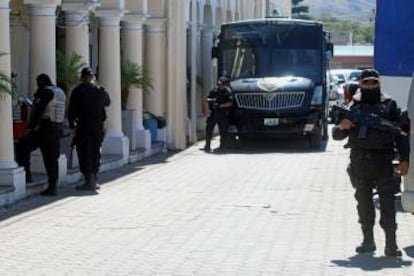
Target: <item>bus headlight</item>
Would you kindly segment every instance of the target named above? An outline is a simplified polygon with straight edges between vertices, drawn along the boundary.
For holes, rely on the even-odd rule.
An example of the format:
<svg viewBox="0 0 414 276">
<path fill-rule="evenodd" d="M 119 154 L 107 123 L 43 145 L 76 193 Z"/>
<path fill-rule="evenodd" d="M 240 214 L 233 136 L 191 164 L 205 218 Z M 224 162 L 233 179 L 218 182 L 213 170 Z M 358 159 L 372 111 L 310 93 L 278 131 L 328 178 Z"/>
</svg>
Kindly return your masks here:
<svg viewBox="0 0 414 276">
<path fill-rule="evenodd" d="M 322 86 L 316 86 L 313 92 L 312 100 L 311 101 L 311 105 L 321 105 L 323 101 L 323 91 Z"/>
</svg>

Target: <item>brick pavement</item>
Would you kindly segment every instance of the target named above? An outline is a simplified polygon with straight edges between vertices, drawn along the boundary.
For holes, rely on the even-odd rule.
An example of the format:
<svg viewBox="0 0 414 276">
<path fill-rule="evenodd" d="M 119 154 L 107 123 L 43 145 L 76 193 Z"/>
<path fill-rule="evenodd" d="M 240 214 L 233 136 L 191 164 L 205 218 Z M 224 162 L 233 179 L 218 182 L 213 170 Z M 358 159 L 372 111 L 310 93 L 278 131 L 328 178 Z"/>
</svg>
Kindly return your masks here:
<svg viewBox="0 0 414 276">
<path fill-rule="evenodd" d="M 178 154 L 162 155 L 103 174 L 104 184 L 98 195 L 79 193 L 71 187 L 66 188 L 56 200 L 37 196 L 31 197 L 0 213 L 0 275 L 206 275 L 247 275 L 318 275 L 414 275 L 413 259 L 414 255 L 414 215 L 398 212 L 398 241 L 405 254 L 401 260 L 383 257 L 383 234 L 377 223 L 375 231 L 378 250 L 374 256 L 354 254 L 354 248 L 360 239 L 352 190 L 345 172 L 349 154 L 342 147 L 343 143 L 330 140 L 326 152 L 310 152 L 293 141 L 269 148 L 260 144 L 226 154 L 207 154 L 199 150 L 202 142 Z"/>
</svg>

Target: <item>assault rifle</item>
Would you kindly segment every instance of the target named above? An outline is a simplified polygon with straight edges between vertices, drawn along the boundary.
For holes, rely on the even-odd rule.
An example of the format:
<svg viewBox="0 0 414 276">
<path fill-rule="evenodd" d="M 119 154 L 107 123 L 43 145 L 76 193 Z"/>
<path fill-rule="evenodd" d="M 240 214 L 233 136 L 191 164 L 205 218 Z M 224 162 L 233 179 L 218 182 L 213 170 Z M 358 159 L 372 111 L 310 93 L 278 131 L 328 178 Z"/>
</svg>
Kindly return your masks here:
<svg viewBox="0 0 414 276">
<path fill-rule="evenodd" d="M 382 118 L 377 115 L 367 113 L 357 109 L 350 110 L 346 108 L 335 105 L 332 106 L 332 110 L 336 116 L 339 120 L 346 119 L 350 120 L 354 124 L 359 125 L 360 127 L 358 138 L 366 138 L 366 133 L 368 128 L 372 128 L 387 132 L 393 133 L 397 135 L 402 135 L 407 136 L 407 134 L 398 126 L 394 123 L 388 120 Z"/>
</svg>

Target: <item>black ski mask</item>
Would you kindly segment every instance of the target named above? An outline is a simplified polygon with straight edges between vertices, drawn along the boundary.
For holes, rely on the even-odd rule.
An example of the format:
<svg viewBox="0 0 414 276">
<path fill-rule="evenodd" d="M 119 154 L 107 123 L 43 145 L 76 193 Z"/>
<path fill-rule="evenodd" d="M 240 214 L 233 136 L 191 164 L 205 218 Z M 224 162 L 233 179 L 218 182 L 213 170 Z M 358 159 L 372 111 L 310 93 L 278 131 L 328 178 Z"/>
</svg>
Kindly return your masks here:
<svg viewBox="0 0 414 276">
<path fill-rule="evenodd" d="M 381 93 L 380 88 L 374 89 L 362 89 L 361 87 L 361 103 L 366 104 L 376 104 L 380 102 L 381 98 Z"/>
<path fill-rule="evenodd" d="M 361 103 L 366 104 L 376 104 L 380 102 L 381 100 L 381 93 L 379 80 L 375 78 L 369 78 L 362 80 L 360 85 L 361 97 Z"/>
<path fill-rule="evenodd" d="M 381 99 L 381 95 L 379 77 L 379 72 L 374 69 L 366 69 L 362 71 L 361 76 L 361 80 L 359 84 L 360 88 L 361 96 L 361 103 L 366 104 L 375 104 L 380 103 Z"/>
</svg>

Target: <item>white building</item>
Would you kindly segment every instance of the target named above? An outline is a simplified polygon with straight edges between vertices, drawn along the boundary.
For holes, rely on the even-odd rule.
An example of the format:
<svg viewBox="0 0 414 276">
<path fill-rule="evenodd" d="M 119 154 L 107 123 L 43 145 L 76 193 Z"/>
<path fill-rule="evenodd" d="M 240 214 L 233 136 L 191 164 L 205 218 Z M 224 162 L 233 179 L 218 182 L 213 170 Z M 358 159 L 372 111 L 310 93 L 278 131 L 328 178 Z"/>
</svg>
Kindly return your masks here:
<svg viewBox="0 0 414 276">
<path fill-rule="evenodd" d="M 122 162 L 127 164 L 130 151 L 137 147 L 148 149 L 151 143 L 149 131 L 144 129 L 142 115 L 144 110 L 166 118 L 167 126 L 163 131 L 159 131 L 158 139 L 165 141 L 168 149 L 184 149 L 189 141 L 193 143 L 196 139 L 196 127 L 202 131 L 204 119 L 201 113 L 201 99 L 213 86 L 213 73 L 210 57 L 214 34 L 222 23 L 242 19 L 264 17 L 267 0 L 84 0 L 0 0 L 0 72 L 10 75 L 12 71 L 17 73 L 17 86 L 19 95 L 32 95 L 35 90 L 35 77 L 41 73 L 47 73 L 56 84 L 56 50 L 63 51 L 66 56 L 76 53 L 82 56 L 85 63 L 95 70 L 99 67 L 99 81 L 110 93 L 112 104 L 107 110 L 108 118 L 106 122 L 107 133 L 102 149 L 104 154 L 116 154 L 122 156 Z M 10 96 L 0 93 L 0 187 L 8 187 L 14 191 L 10 201 L 24 197 L 26 192 L 26 186 L 23 168 L 19 168 L 14 160 L 12 114 L 12 100 Z M 127 138 L 123 129 L 121 102 L 121 65 L 127 61 L 142 65 L 151 75 L 153 88 L 151 92 L 144 95 L 140 89 L 133 88 L 127 103 L 127 109 L 132 110 L 132 130 Z M 62 156 L 60 161 L 64 163 L 66 157 Z"/>
</svg>

